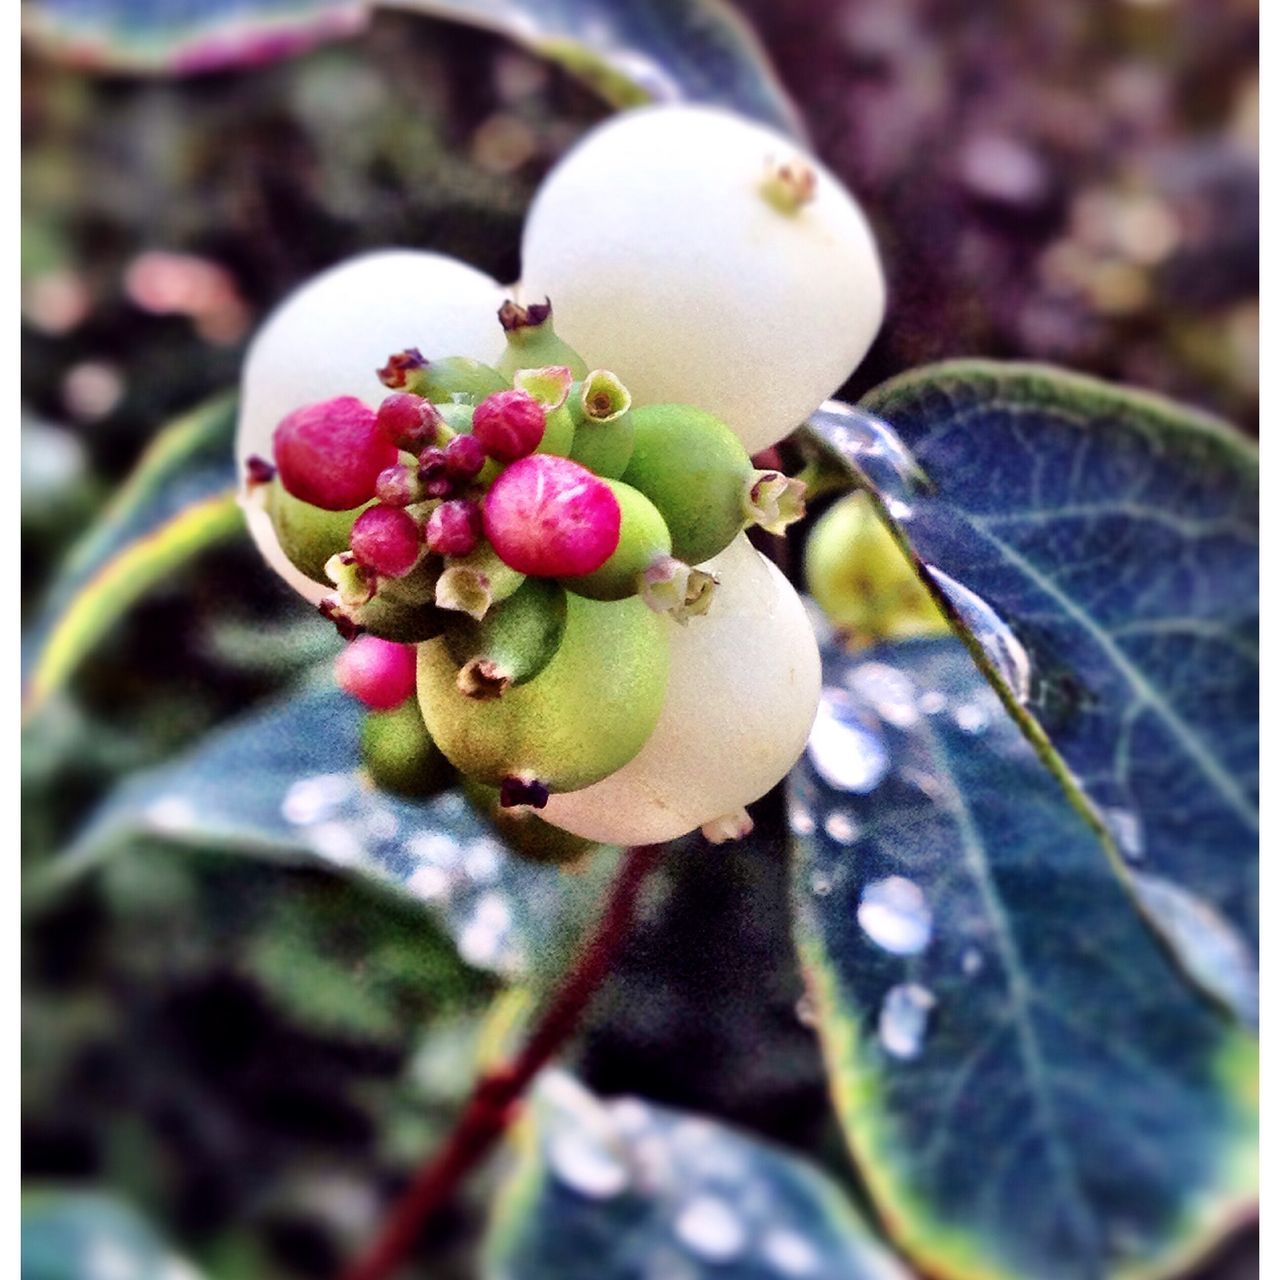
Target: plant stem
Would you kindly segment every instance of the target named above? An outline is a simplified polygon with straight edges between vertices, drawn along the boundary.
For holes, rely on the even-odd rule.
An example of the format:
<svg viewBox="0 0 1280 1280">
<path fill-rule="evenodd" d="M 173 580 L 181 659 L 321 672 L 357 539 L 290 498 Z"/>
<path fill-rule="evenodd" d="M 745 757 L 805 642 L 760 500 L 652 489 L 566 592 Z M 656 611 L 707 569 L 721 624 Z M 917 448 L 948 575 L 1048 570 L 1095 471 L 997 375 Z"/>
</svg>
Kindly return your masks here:
<svg viewBox="0 0 1280 1280">
<path fill-rule="evenodd" d="M 344 1280 L 387 1280 L 406 1258 L 428 1221 L 451 1199 L 470 1170 L 477 1165 L 514 1120 L 519 1099 L 540 1070 L 572 1035 L 584 1010 L 607 975 L 631 924 L 637 891 L 658 860 L 662 846 L 646 845 L 629 850 L 624 856 L 597 922 L 514 1059 L 481 1074 L 449 1136 L 420 1170 L 390 1213 L 370 1249 L 345 1272 Z"/>
</svg>

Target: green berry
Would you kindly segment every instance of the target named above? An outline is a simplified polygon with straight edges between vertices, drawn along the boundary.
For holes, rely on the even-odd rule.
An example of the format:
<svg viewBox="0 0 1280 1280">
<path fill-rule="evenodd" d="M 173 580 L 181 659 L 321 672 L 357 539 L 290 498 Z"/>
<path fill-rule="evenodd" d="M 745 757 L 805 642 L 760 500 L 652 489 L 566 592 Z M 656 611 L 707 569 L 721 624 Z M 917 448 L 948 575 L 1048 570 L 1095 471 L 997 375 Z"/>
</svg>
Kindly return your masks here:
<svg viewBox="0 0 1280 1280">
<path fill-rule="evenodd" d="M 647 496 L 663 515 L 671 535 L 672 554 L 690 564 L 699 564 L 724 550 L 745 525 L 744 495 L 754 471 L 749 457 L 734 432 L 710 414 L 688 405 L 646 405 L 630 411 L 635 433 L 632 457 L 621 479 Z"/>
<path fill-rule="evenodd" d="M 435 360 L 429 360 L 406 375 L 406 389 L 439 405 L 451 403 L 474 403 L 495 392 L 510 388 L 510 382 L 495 369 L 471 358 L 456 356 Z"/>
<path fill-rule="evenodd" d="M 425 798 L 444 790 L 454 782 L 454 770 L 428 734 L 416 698 L 411 698 L 393 710 L 370 713 L 365 719 L 361 735 L 361 753 L 364 764 L 372 780 L 380 789 L 410 798 Z"/>
<path fill-rule="evenodd" d="M 625 472 L 633 452 L 634 436 L 630 394 L 616 376 L 607 370 L 596 370 L 571 388 L 566 407 L 573 418 L 575 428 L 570 457 L 601 477 L 618 478 Z"/>
<path fill-rule="evenodd" d="M 673 541 L 661 514 L 648 498 L 630 485 L 614 480 L 604 480 L 617 500 L 621 513 L 621 523 L 617 547 L 600 568 L 591 573 L 561 579 L 564 586 L 576 594 L 600 601 L 617 601 L 636 595 L 641 589 L 643 575 L 659 560 L 670 556 Z"/>
<path fill-rule="evenodd" d="M 575 863 L 599 847 L 596 843 L 571 834 L 545 821 L 527 807 L 513 809 L 501 807 L 499 788 L 464 778 L 462 785 L 463 794 L 476 812 L 494 826 L 505 845 L 517 855 L 528 861 L 556 865 Z"/>
<path fill-rule="evenodd" d="M 859 491 L 836 502 L 812 527 L 804 552 L 805 577 L 810 593 L 837 628 L 858 646 L 917 636 L 946 634 L 951 628 L 897 544 L 875 514 L 869 496 Z"/>
<path fill-rule="evenodd" d="M 350 510 L 333 512 L 315 507 L 288 493 L 277 476 L 269 484 L 266 497 L 266 508 L 282 550 L 293 565 L 314 581 L 328 585 L 325 567 L 330 557 L 348 548 L 351 541 L 351 529 L 356 519 L 371 503 Z"/>
<path fill-rule="evenodd" d="M 563 637 L 567 613 L 564 588 L 552 581 L 530 577 L 502 604 L 489 610 L 482 621 L 463 616 L 445 632 L 444 639 L 452 659 L 459 665 L 459 689 L 470 697 L 484 699 L 502 696 L 511 687 L 521 685 L 538 675 L 555 655 Z"/>
<path fill-rule="evenodd" d="M 606 604 L 568 594 L 564 636 L 554 657 L 536 677 L 493 700 L 477 701 L 458 688 L 459 666 L 442 639 L 419 648 L 418 693 L 427 727 L 441 749 L 461 773 L 479 781 L 497 785 L 513 779 L 540 783 L 553 791 L 573 791 L 609 775 L 636 755 L 655 726 L 664 699 L 668 665 L 668 624 L 635 599 Z"/>
</svg>

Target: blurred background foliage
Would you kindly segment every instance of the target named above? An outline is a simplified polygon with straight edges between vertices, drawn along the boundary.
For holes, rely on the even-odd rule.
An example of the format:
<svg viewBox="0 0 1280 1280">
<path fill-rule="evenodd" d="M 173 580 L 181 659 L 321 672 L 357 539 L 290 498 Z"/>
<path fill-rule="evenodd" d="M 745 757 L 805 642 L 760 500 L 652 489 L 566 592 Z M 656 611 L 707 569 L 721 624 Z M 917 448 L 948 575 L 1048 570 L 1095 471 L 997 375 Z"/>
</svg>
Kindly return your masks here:
<svg viewBox="0 0 1280 1280">
<path fill-rule="evenodd" d="M 542 174 L 607 108 L 575 79 L 494 36 L 412 15 L 379 13 L 353 38 L 265 66 L 169 81 L 82 73 L 28 52 L 22 65 L 23 616 L 28 619 L 67 550 L 93 521 L 163 422 L 235 381 L 245 342 L 263 313 L 298 281 L 359 249 L 394 243 L 432 247 L 514 280 L 521 217 Z M 1257 11 L 1248 0 L 1118 0 L 1079 6 L 1012 0 L 963 7 L 930 0 L 741 0 L 824 157 L 863 199 L 881 244 L 893 298 L 886 326 L 847 394 L 928 359 L 972 353 L 1052 361 L 1178 395 L 1257 431 Z M 153 836 L 135 839 L 94 874 L 24 907 L 23 1164 L 30 1184 L 81 1183 L 121 1193 L 215 1275 L 325 1276 L 369 1229 L 385 1196 L 443 1129 L 471 1078 L 497 984 L 465 963 L 418 907 L 375 887 L 314 869 L 173 848 Z M 690 840 L 668 859 L 618 971 L 592 1013 L 578 1069 L 588 1084 L 719 1116 L 813 1155 L 857 1193 L 832 1117 L 789 937 L 784 825 L 777 797 L 759 808 L 757 837 L 731 855 Z M 260 704 L 336 647 L 240 540 L 165 581 L 122 621 L 26 729 L 22 771 L 24 873 L 38 875 L 120 778 L 169 758 L 213 726 Z M 466 1274 L 489 1184 L 482 1176 L 425 1245 L 432 1277 Z M 1218 1277 L 1257 1274 L 1248 1240 L 1213 1266 Z"/>
</svg>

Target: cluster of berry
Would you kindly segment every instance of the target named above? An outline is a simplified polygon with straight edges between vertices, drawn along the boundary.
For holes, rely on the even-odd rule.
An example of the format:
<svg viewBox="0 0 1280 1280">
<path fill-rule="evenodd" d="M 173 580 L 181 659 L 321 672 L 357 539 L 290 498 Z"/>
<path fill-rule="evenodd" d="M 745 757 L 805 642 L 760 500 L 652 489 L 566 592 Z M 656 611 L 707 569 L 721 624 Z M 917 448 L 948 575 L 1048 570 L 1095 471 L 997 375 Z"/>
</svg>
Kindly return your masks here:
<svg viewBox="0 0 1280 1280">
<path fill-rule="evenodd" d="M 778 533 L 803 513 L 803 487 L 776 470 L 756 470 L 748 453 L 774 443 L 834 388 L 865 349 L 883 308 L 883 286 L 864 219 L 840 184 L 775 135 L 720 112 L 669 108 L 632 114 L 592 135 L 548 179 L 530 216 L 520 297 L 556 296 L 556 325 L 548 302 L 518 305 L 478 272 L 436 255 L 395 252 L 355 261 L 301 290 L 266 326 L 249 356 L 239 442 L 251 530 L 270 561 L 344 632 L 413 647 L 424 736 L 470 781 L 499 789 L 505 805 L 538 807 L 549 822 L 585 838 L 623 844 L 667 839 L 703 825 L 727 835 L 746 828 L 745 806 L 779 780 L 801 749 L 817 703 L 818 665 L 814 638 L 795 590 L 744 538 L 750 525 Z M 363 357 L 425 333 L 436 350 L 402 349 L 379 369 L 381 401 L 375 410 Z M 588 366 L 567 337 L 608 367 Z"/>
</svg>

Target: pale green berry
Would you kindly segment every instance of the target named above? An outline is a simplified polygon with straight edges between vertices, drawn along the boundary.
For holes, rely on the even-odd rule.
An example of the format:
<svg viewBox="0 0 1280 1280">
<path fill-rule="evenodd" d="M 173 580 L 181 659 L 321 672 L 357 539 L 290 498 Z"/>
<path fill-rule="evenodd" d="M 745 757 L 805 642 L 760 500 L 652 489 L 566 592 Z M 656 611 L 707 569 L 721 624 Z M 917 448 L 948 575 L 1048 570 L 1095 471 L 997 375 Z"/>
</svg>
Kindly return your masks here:
<svg viewBox="0 0 1280 1280">
<path fill-rule="evenodd" d="M 552 660 L 530 682 L 509 688 L 501 698 L 483 701 L 469 697 L 458 688 L 459 666 L 442 639 L 419 647 L 418 693 L 424 719 L 433 738 L 460 773 L 485 783 L 500 784 L 512 779 L 539 783 L 553 791 L 583 788 L 617 770 L 641 749 L 657 721 L 666 691 L 670 624 L 635 599 L 605 604 L 568 594 L 564 636 Z"/>
<path fill-rule="evenodd" d="M 546 301 L 523 306 L 509 299 L 499 309 L 498 318 L 508 344 L 495 364 L 499 372 L 511 379 L 519 370 L 559 366 L 568 367 L 576 380 L 586 376 L 587 367 L 581 356 L 555 332 L 551 303 Z"/>
<path fill-rule="evenodd" d="M 443 635 L 451 657 L 459 666 L 458 687 L 466 695 L 480 700 L 503 696 L 510 687 L 521 685 L 538 675 L 554 657 L 563 638 L 567 615 L 565 590 L 550 579 L 529 578 L 502 604 L 489 610 L 481 621 L 462 615 Z"/>
<path fill-rule="evenodd" d="M 361 732 L 361 758 L 371 779 L 380 789 L 409 798 L 424 798 L 436 794 L 453 784 L 454 769 L 436 746 L 427 731 L 416 698 L 409 698 L 396 709 L 367 714 Z"/>
<path fill-rule="evenodd" d="M 324 567 L 331 557 L 347 549 L 351 542 L 351 529 L 356 519 L 371 503 L 346 511 L 330 512 L 310 505 L 288 493 L 276 477 L 261 489 L 262 498 L 279 546 L 290 562 L 311 581 L 330 586 Z"/>
</svg>

